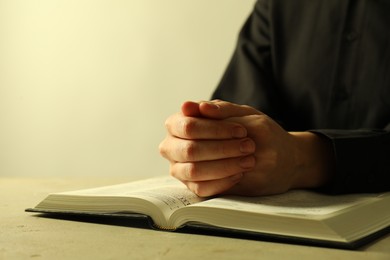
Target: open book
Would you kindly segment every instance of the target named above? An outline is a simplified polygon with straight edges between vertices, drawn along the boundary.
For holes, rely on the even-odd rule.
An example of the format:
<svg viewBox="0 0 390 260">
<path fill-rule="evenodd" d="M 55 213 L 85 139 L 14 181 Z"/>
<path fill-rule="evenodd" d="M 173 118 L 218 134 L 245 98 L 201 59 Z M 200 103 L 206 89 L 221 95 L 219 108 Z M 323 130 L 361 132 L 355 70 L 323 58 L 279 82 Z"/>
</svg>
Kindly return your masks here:
<svg viewBox="0 0 390 260">
<path fill-rule="evenodd" d="M 209 198 L 199 198 L 191 192 L 181 183 L 171 177 L 162 177 L 122 184 L 97 188 L 51 194 L 35 207 L 26 211 L 33 212 L 72 214 L 86 214 L 118 216 L 140 214 L 148 216 L 156 229 L 175 230 L 186 226 L 227 231 L 264 237 L 268 236 L 292 242 L 315 244 L 325 246 L 348 248 L 356 248 L 389 231 L 390 221 L 390 193 L 374 194 L 356 194 L 337 196 L 329 196 L 303 190 L 296 190 L 279 195 L 256 197 L 225 196 Z"/>
</svg>

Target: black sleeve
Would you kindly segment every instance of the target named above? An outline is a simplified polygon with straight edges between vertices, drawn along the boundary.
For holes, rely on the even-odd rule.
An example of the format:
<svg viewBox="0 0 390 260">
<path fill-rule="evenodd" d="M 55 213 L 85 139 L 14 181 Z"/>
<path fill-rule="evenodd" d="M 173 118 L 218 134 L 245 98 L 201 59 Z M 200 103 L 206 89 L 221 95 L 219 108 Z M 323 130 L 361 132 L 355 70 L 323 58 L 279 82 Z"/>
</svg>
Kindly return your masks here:
<svg viewBox="0 0 390 260">
<path fill-rule="evenodd" d="M 270 28 L 270 13 L 267 1 L 259 0 L 240 33 L 236 49 L 225 73 L 220 83 L 212 96 L 213 99 L 220 99 L 236 103 L 249 105 L 265 113 L 277 121 L 284 127 L 283 120 L 287 113 L 283 113 L 284 109 L 281 91 L 282 86 L 278 86 L 274 80 L 273 47 L 276 43 L 272 42 L 273 35 Z M 336 166 L 336 170 L 333 180 L 325 187 L 321 191 L 332 194 L 363 192 L 377 192 L 390 191 L 390 124 L 386 129 L 348 130 L 330 129 L 332 130 L 316 129 L 311 131 L 326 137 L 333 144 Z"/>
<path fill-rule="evenodd" d="M 244 104 L 249 105 L 265 113 L 279 122 L 279 109 L 277 104 L 281 103 L 277 92 L 277 88 L 273 80 L 271 53 L 272 53 L 269 23 L 269 13 L 266 1 L 258 1 L 252 13 L 247 20 L 240 32 L 236 48 L 232 58 L 218 86 L 212 96 L 212 99 L 220 99 L 239 104 Z"/>
<path fill-rule="evenodd" d="M 365 129 L 355 130 L 313 130 L 312 132 L 323 135 L 333 144 L 336 166 L 333 180 L 326 186 L 320 190 L 324 192 L 334 194 L 370 192 L 381 192 L 390 190 L 390 124 L 385 130 L 375 130 Z"/>
</svg>

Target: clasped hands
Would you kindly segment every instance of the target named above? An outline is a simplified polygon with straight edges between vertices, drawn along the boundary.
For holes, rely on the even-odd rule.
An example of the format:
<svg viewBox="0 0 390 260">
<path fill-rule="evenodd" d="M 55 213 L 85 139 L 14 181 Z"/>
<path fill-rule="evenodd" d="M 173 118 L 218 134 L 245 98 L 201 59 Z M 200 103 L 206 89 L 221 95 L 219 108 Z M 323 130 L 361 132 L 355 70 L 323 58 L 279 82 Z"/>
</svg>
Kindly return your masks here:
<svg viewBox="0 0 390 260">
<path fill-rule="evenodd" d="M 192 191 L 199 196 L 203 197 L 221 194 L 233 194 L 249 196 L 256 196 L 282 193 L 295 188 L 314 188 L 323 185 L 329 178 L 329 161 L 332 157 L 330 145 L 320 137 L 310 132 L 288 132 L 268 116 L 251 107 L 218 100 L 203 102 L 185 102 L 182 106 L 180 112 L 171 116 L 166 120 L 167 136 L 159 145 L 160 154 L 170 162 L 170 174 L 181 181 Z"/>
</svg>

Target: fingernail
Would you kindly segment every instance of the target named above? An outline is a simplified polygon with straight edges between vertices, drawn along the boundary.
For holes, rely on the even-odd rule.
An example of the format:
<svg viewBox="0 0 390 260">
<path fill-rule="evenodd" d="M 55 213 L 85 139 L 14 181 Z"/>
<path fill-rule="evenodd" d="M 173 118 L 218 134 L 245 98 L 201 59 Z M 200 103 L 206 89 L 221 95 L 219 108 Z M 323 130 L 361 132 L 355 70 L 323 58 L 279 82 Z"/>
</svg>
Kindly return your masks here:
<svg viewBox="0 0 390 260">
<path fill-rule="evenodd" d="M 247 133 L 246 129 L 242 127 L 238 126 L 237 126 L 233 128 L 232 135 L 235 138 L 241 138 L 246 137 Z"/>
<path fill-rule="evenodd" d="M 248 139 L 244 140 L 240 143 L 240 151 L 243 153 L 250 153 L 254 152 L 255 148 L 254 142 L 252 140 Z"/>
<path fill-rule="evenodd" d="M 211 102 L 203 102 L 206 104 L 211 108 L 217 110 L 221 107 L 220 106 Z"/>
<path fill-rule="evenodd" d="M 241 157 L 239 164 L 242 168 L 249 169 L 254 167 L 255 165 L 255 160 L 254 156 L 247 156 L 242 158 Z"/>
</svg>

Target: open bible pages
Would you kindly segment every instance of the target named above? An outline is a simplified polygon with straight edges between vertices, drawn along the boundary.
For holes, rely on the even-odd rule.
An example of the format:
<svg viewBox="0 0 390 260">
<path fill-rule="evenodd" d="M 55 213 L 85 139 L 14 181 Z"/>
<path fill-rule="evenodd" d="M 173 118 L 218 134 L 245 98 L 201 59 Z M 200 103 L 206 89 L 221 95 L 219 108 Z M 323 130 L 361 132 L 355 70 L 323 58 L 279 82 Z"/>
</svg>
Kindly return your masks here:
<svg viewBox="0 0 390 260">
<path fill-rule="evenodd" d="M 344 242 L 356 241 L 370 234 L 384 229 L 388 226 L 389 220 L 388 200 L 390 194 L 356 194 L 333 196 L 302 190 L 294 190 L 283 194 L 270 196 L 256 197 L 225 196 L 204 201 L 176 211 L 171 218 L 173 223 L 182 224 L 183 219 L 188 223 L 193 222 L 197 225 L 207 224 L 224 228 L 259 232 L 320 240 Z"/>
<path fill-rule="evenodd" d="M 174 230 L 186 227 L 205 230 L 220 230 L 234 234 L 256 235 L 262 237 L 266 236 L 288 241 L 301 241 L 305 243 L 321 244 L 338 247 L 355 247 L 371 241 L 389 230 L 390 208 L 389 209 L 390 192 L 379 194 L 355 194 L 331 196 L 305 190 L 294 190 L 278 195 L 255 197 L 246 197 L 226 195 L 207 198 L 200 198 L 193 193 L 181 182 L 171 177 L 159 177 L 150 179 L 103 187 L 50 194 L 35 207 L 25 211 L 43 213 L 100 216 L 151 219 L 150 223 L 159 229 L 168 230 Z"/>
<path fill-rule="evenodd" d="M 126 194 L 131 197 L 143 199 L 152 203 L 158 207 L 160 212 L 164 215 L 163 219 L 159 219 L 157 214 L 149 215 L 153 220 L 155 225 L 159 228 L 164 229 L 175 229 L 178 227 L 168 223 L 171 216 L 176 210 L 192 205 L 196 204 L 205 200 L 205 199 L 197 196 L 186 188 L 185 187 L 171 186 L 167 186 L 158 188 L 140 191 L 130 192 Z"/>
<path fill-rule="evenodd" d="M 292 190 L 287 193 L 278 195 L 255 197 L 226 196 L 219 198 L 211 199 L 201 204 L 204 207 L 221 208 L 225 209 L 240 210 L 250 212 L 266 214 L 289 214 L 309 216 L 324 216 L 354 206 L 372 202 L 380 199 L 380 195 L 376 194 L 354 194 L 334 196 L 321 194 L 303 190 Z"/>
<path fill-rule="evenodd" d="M 197 196 L 186 188 L 184 184 L 170 177 L 159 177 L 150 179 L 121 184 L 95 188 L 50 194 L 46 199 L 36 206 L 37 209 L 43 208 L 48 209 L 52 208 L 55 209 L 60 205 L 63 210 L 68 210 L 80 212 L 130 213 L 139 213 L 149 215 L 158 227 L 166 229 L 175 229 L 176 227 L 169 226 L 168 221 L 173 212 L 177 209 L 206 200 Z"/>
</svg>

